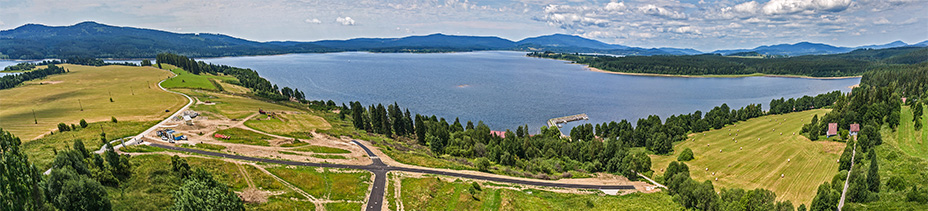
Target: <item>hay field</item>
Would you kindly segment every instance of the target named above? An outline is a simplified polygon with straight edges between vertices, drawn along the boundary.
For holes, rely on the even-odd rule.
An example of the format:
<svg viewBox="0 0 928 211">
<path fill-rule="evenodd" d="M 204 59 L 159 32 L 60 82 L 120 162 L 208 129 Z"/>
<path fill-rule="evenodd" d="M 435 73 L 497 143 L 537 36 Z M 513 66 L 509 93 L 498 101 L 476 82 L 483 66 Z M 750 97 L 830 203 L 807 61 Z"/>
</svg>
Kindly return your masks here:
<svg viewBox="0 0 928 211">
<path fill-rule="evenodd" d="M 685 162 L 690 167 L 691 177 L 698 181 L 711 180 L 717 189 L 724 188 L 740 188 L 745 189 L 764 188 L 775 192 L 778 200 L 791 200 L 794 205 L 810 204 L 816 192 L 817 186 L 823 182 L 830 181 L 837 171 L 839 155 L 845 144 L 840 142 L 820 141 L 813 142 L 798 134 L 803 124 L 810 122 L 813 115 L 821 116 L 830 110 L 819 109 L 809 111 L 761 117 L 730 125 L 720 129 L 690 135 L 686 141 L 675 143 L 673 155 L 665 156 L 652 155 L 654 175 L 662 175 L 670 162 L 676 160 L 677 154 L 690 147 L 694 153 L 695 160 Z"/>
<path fill-rule="evenodd" d="M 170 72 L 150 67 L 109 66 L 97 67 L 63 64 L 71 72 L 26 82 L 16 88 L 0 90 L 0 127 L 11 132 L 26 141 L 34 139 L 41 135 L 55 130 L 58 123 L 76 124 L 81 119 L 85 119 L 89 122 L 109 121 L 111 116 L 121 121 L 149 121 L 162 119 L 169 115 L 165 110 L 175 111 L 187 103 L 183 96 L 166 92 L 157 87 L 158 81 L 172 76 Z M 33 121 L 33 108 L 39 124 Z M 113 102 L 109 101 L 112 96 Z"/>
</svg>

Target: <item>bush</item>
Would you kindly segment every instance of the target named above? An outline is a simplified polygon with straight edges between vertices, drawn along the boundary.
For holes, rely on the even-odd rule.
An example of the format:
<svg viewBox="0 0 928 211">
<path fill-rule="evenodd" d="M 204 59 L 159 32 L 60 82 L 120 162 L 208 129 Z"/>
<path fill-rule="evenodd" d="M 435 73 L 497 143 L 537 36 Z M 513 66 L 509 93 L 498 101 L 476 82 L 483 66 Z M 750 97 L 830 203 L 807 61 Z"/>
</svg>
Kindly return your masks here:
<svg viewBox="0 0 928 211">
<path fill-rule="evenodd" d="M 59 123 L 57 127 L 58 127 L 59 132 L 64 132 L 69 131 L 71 130 L 70 126 L 66 125 L 68 124 L 63 123 Z"/>
<path fill-rule="evenodd" d="M 475 160 L 476 166 L 479 170 L 484 172 L 488 172 L 491 165 L 490 161 L 486 158 L 484 157 L 480 157 Z"/>
<path fill-rule="evenodd" d="M 887 188 L 894 191 L 901 191 L 903 190 L 907 187 L 903 178 L 899 176 L 893 176 L 888 180 L 887 184 Z"/>
<path fill-rule="evenodd" d="M 118 123 L 118 120 L 114 117 L 111 116 L 111 122 L 116 123 Z"/>
<path fill-rule="evenodd" d="M 81 119 L 79 124 L 80 124 L 81 127 L 84 128 L 88 127 L 88 123 L 83 119 Z"/>
<path fill-rule="evenodd" d="M 685 148 L 678 157 L 677 160 L 680 161 L 689 161 L 694 159 L 694 156 L 692 150 L 689 148 Z"/>
</svg>

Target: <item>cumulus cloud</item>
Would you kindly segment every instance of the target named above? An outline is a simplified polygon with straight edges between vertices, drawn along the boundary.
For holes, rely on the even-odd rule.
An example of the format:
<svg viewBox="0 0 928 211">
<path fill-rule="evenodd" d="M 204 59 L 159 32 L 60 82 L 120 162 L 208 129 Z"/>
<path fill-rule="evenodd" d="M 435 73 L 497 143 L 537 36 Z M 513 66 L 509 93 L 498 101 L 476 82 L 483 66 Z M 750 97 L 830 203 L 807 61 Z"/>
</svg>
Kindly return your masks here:
<svg viewBox="0 0 928 211">
<path fill-rule="evenodd" d="M 755 13 L 758 9 L 758 3 L 754 1 L 748 1 L 750 2 L 746 2 L 733 6 L 733 11 L 741 13 Z"/>
<path fill-rule="evenodd" d="M 811 13 L 823 11 L 832 12 L 839 12 L 845 10 L 850 6 L 851 2 L 850 0 L 772 0 L 763 5 L 762 9 L 764 13 L 769 15 L 784 14 L 790 14 L 804 12 L 809 12 Z"/>
<path fill-rule="evenodd" d="M 623 3 L 625 2 L 609 2 L 611 3 L 607 3 L 605 7 L 603 9 L 611 11 L 616 11 L 623 10 L 627 9 L 627 6 Z"/>
<path fill-rule="evenodd" d="M 673 19 L 685 19 L 686 15 L 685 14 L 680 12 L 674 11 L 661 7 L 656 6 L 652 4 L 648 4 L 638 8 L 638 10 L 642 13 L 655 16 L 661 16 Z"/>
<path fill-rule="evenodd" d="M 336 22 L 346 26 L 355 25 L 355 20 L 354 20 L 350 17 L 349 17 L 345 16 L 347 17 L 338 17 L 336 18 Z"/>
<path fill-rule="evenodd" d="M 323 22 L 318 19 L 314 18 L 310 19 L 305 19 L 304 22 L 312 24 L 320 24 Z"/>
</svg>

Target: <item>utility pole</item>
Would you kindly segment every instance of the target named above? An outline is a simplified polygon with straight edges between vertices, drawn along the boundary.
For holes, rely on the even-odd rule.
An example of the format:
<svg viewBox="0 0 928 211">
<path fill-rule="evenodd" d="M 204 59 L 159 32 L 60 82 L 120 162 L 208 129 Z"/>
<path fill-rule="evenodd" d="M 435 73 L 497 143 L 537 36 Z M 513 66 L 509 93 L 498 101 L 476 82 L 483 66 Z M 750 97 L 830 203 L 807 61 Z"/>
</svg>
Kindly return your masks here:
<svg viewBox="0 0 928 211">
<path fill-rule="evenodd" d="M 37 124 L 37 120 L 35 112 L 34 108 L 33 110 L 32 108 L 34 119 L 35 124 Z"/>
<path fill-rule="evenodd" d="M 80 100 L 81 99 L 78 99 L 80 107 L 80 111 L 84 111 L 83 107 L 82 109 L 82 104 Z"/>
</svg>

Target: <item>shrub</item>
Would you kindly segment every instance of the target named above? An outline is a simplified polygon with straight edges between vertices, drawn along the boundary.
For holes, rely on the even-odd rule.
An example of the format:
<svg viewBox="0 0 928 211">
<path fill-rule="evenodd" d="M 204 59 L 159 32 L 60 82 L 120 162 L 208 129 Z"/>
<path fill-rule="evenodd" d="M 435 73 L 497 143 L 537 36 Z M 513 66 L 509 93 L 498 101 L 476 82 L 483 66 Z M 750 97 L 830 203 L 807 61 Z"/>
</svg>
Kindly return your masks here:
<svg viewBox="0 0 928 211">
<path fill-rule="evenodd" d="M 484 172 L 488 172 L 491 165 L 490 161 L 486 158 L 484 157 L 480 157 L 475 160 L 476 166 L 479 170 Z"/>
<path fill-rule="evenodd" d="M 677 160 L 680 161 L 689 161 L 694 159 L 694 156 L 692 150 L 689 148 L 685 148 L 678 157 Z"/>
<path fill-rule="evenodd" d="M 82 128 L 84 128 L 88 127 L 88 123 L 83 119 L 81 119 L 79 123 Z"/>
</svg>

